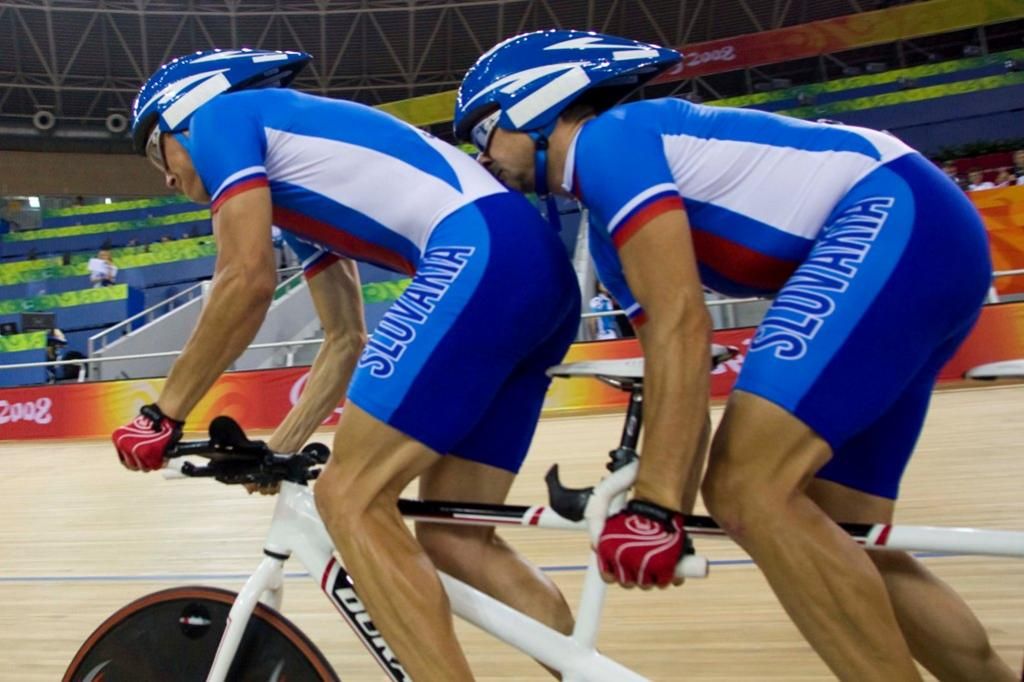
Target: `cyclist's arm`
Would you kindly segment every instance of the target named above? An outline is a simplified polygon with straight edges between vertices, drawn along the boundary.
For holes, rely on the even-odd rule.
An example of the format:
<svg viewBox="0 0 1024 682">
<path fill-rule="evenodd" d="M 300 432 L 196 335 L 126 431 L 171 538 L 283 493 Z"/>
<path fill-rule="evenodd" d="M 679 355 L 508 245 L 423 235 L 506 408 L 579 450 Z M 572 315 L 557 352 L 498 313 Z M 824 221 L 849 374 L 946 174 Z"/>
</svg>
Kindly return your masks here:
<svg viewBox="0 0 1024 682">
<path fill-rule="evenodd" d="M 267 442 L 271 449 L 277 452 L 297 452 L 324 420 L 336 407 L 344 395 L 366 339 L 366 331 L 362 305 L 360 282 L 356 263 L 347 259 L 339 259 L 308 278 L 308 286 L 324 330 L 324 341 L 314 361 L 305 388 L 298 401 Z"/>
<path fill-rule="evenodd" d="M 679 511 L 688 474 L 700 448 L 707 418 L 710 369 L 709 348 L 711 333 L 711 322 L 705 304 L 685 211 L 676 209 L 661 213 L 642 226 L 618 249 L 628 285 L 645 314 L 645 321 L 636 327 L 645 358 L 644 403 L 645 434 L 634 496 Z"/>
<path fill-rule="evenodd" d="M 235 195 L 220 204 L 213 216 L 213 227 L 217 245 L 217 259 L 210 294 L 204 305 L 197 324 L 182 352 L 172 367 L 157 404 L 168 417 L 183 420 L 218 378 L 244 351 L 252 341 L 263 321 L 272 299 L 276 283 L 274 255 L 271 240 L 271 201 L 268 186 L 259 186 Z"/>
</svg>

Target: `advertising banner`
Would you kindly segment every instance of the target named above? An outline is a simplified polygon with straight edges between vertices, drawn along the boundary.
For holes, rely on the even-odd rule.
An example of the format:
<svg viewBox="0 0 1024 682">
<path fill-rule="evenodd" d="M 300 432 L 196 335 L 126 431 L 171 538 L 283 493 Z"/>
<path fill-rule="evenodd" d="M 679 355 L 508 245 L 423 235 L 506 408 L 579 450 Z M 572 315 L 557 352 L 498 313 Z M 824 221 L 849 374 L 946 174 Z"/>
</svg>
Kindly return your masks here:
<svg viewBox="0 0 1024 682">
<path fill-rule="evenodd" d="M 800 59 L 873 45 L 937 34 L 1024 17 L 1024 5 L 1018 0 L 933 0 L 851 15 L 773 30 L 682 46 L 678 48 L 685 56 L 680 66 L 658 77 L 654 82 L 666 82 Z"/>
<path fill-rule="evenodd" d="M 0 440 L 52 438 L 103 438 L 135 415 L 140 406 L 155 401 L 165 380 L 152 379 L 0 389 Z M 308 378 L 308 367 L 224 374 L 191 413 L 185 429 L 201 433 L 214 417 L 223 414 L 234 417 L 247 429 L 273 429 L 300 396 Z M 958 380 L 968 368 L 988 362 L 1024 357 L 1024 303 L 987 306 L 975 330 L 940 375 L 942 381 Z M 554 379 L 545 401 L 544 414 L 548 416 L 609 409 L 624 405 L 627 395 L 590 378 Z M 737 347 L 741 354 L 715 370 L 712 376 L 712 397 L 725 398 L 736 380 L 754 329 L 716 331 L 714 342 Z M 577 344 L 572 347 L 565 361 L 624 358 L 641 355 L 635 339 Z M 336 424 L 340 406 L 324 424 Z M 914 352 L 895 347 L 892 352 Z"/>
<path fill-rule="evenodd" d="M 1004 188 L 972 192 L 969 196 L 984 220 L 989 236 L 994 271 L 1024 270 L 1024 185 Z M 994 280 L 996 289 L 999 294 L 1024 293 L 1024 275 L 1009 277 L 1001 277 Z"/>
</svg>

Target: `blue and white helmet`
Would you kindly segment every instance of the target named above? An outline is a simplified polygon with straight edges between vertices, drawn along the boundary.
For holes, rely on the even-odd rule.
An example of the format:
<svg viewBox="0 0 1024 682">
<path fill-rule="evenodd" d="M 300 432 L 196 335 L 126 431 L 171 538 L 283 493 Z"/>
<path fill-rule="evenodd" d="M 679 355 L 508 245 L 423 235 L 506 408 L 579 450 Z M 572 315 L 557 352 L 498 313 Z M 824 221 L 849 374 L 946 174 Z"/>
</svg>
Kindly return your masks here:
<svg viewBox="0 0 1024 682">
<path fill-rule="evenodd" d="M 222 93 L 244 89 L 286 86 L 313 57 L 303 52 L 238 49 L 234 50 L 207 50 L 180 57 L 160 67 L 143 85 L 133 105 L 132 134 L 135 151 L 145 156 L 152 131 L 180 132 L 188 129 L 192 115 L 202 106 L 214 97 Z"/>
<path fill-rule="evenodd" d="M 473 142 L 483 150 L 494 126 L 507 130 L 549 135 L 560 113 L 584 92 L 592 88 L 617 86 L 630 90 L 681 62 L 683 56 L 677 51 L 629 39 L 575 30 L 546 30 L 519 35 L 500 43 L 479 58 L 466 74 L 458 91 L 454 121 L 455 134 L 458 139 Z"/>
</svg>

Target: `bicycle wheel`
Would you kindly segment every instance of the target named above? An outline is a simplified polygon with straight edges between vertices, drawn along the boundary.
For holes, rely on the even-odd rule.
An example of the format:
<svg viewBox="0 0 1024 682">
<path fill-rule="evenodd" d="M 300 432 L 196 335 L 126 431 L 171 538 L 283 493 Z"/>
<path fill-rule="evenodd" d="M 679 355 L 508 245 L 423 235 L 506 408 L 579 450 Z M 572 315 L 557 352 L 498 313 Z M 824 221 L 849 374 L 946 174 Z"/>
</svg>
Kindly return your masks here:
<svg viewBox="0 0 1024 682">
<path fill-rule="evenodd" d="M 143 597 L 118 610 L 93 632 L 79 650 L 64 676 L 64 682 L 193 682 L 205 680 L 212 663 L 236 593 L 221 589 L 195 586 L 167 589 Z M 259 603 L 250 618 L 228 677 L 232 682 L 301 681 L 339 681 L 338 677 L 317 647 L 293 624 L 274 610 Z"/>
</svg>

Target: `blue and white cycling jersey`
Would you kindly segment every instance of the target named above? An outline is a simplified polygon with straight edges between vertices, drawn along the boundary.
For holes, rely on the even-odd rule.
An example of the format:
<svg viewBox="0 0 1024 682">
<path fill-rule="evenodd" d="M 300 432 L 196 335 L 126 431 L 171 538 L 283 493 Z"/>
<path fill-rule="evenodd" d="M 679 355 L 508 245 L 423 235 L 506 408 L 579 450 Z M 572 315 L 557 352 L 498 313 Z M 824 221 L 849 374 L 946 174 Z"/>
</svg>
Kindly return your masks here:
<svg viewBox="0 0 1024 682">
<path fill-rule="evenodd" d="M 191 154 L 193 163 L 210 197 L 213 213 L 229 198 L 252 187 L 269 185 L 273 203 L 273 224 L 314 247 L 299 254 L 307 268 L 316 268 L 333 261 L 325 255 L 333 253 L 412 275 L 434 228 L 447 216 L 479 198 L 506 191 L 497 181 L 482 171 L 469 156 L 402 121 L 360 104 L 317 97 L 286 89 L 260 89 L 219 96 L 198 110 L 191 124 Z"/>
<path fill-rule="evenodd" d="M 644 314 L 629 291 L 617 251 L 653 217 L 685 207 L 701 279 L 706 287 L 731 295 L 771 295 L 775 298 L 755 333 L 735 388 L 774 403 L 802 421 L 831 447 L 833 457 L 816 476 L 877 496 L 895 498 L 904 469 L 920 431 L 937 374 L 973 326 L 992 275 L 985 230 L 973 205 L 933 164 L 888 134 L 848 126 L 804 122 L 762 112 L 699 106 L 677 100 L 656 100 L 618 106 L 584 124 L 570 147 L 562 184 L 590 209 L 590 247 L 600 279 L 639 325 Z"/>
<path fill-rule="evenodd" d="M 595 318 L 597 330 L 596 338 L 601 340 L 618 338 L 618 329 L 613 316 L 603 316 Z M 590 312 L 595 312 L 609 313 L 616 309 L 611 299 L 605 293 L 599 293 L 590 299 Z"/>
<path fill-rule="evenodd" d="M 673 98 L 632 103 L 616 107 L 583 125 L 567 155 L 563 185 L 589 208 L 591 219 L 591 246 L 601 279 L 624 308 L 635 318 L 640 312 L 624 282 L 616 252 L 641 226 L 664 211 L 686 207 L 702 281 L 709 289 L 736 296 L 776 293 L 808 253 L 832 211 L 851 188 L 873 171 L 912 150 L 893 136 L 866 129 L 801 121 L 757 111 L 700 106 Z"/>
<path fill-rule="evenodd" d="M 561 241 L 523 196 L 507 190 L 468 155 L 388 115 L 359 104 L 321 98 L 287 90 L 253 90 L 218 96 L 200 109 L 191 121 L 189 149 L 194 167 L 210 195 L 214 213 L 230 198 L 255 187 L 269 187 L 274 221 L 302 259 L 308 278 L 345 256 L 413 276 L 409 285 L 384 315 L 366 343 L 349 386 L 347 401 L 435 451 L 516 472 L 528 449 L 549 381 L 545 369 L 562 360 L 578 326 L 580 303 L 577 282 Z"/>
</svg>

